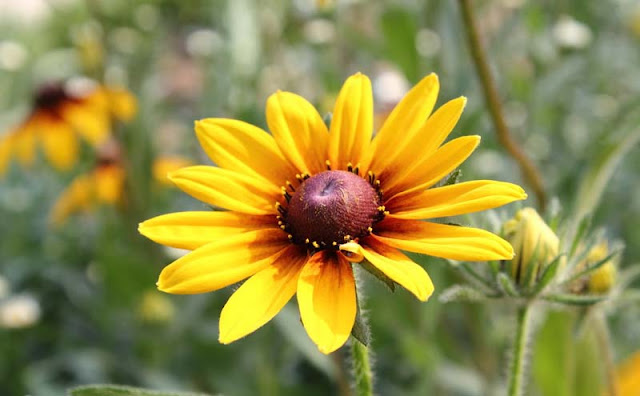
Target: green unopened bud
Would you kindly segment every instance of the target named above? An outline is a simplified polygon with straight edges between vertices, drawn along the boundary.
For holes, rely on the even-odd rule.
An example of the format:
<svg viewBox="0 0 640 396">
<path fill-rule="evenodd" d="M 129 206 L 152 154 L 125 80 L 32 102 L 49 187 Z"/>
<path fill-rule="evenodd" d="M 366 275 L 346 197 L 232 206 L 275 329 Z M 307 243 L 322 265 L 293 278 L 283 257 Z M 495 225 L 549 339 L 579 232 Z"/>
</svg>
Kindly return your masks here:
<svg viewBox="0 0 640 396">
<path fill-rule="evenodd" d="M 528 207 L 517 212 L 515 216 L 503 225 L 505 237 L 513 246 L 515 254 L 511 267 L 511 274 L 516 283 L 521 285 L 528 282 L 528 286 L 533 284 L 543 269 L 558 256 L 559 246 L 559 239 L 534 209 Z"/>
</svg>

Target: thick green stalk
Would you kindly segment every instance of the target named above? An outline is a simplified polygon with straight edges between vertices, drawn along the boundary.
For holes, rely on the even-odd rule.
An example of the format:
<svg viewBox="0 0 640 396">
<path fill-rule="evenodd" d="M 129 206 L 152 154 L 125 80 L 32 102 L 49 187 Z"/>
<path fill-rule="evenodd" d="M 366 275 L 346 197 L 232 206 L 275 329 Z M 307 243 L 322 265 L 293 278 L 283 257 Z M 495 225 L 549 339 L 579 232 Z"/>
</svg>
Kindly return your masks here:
<svg viewBox="0 0 640 396">
<path fill-rule="evenodd" d="M 509 375 L 509 383 L 508 396 L 519 396 L 523 394 L 525 378 L 526 354 L 527 344 L 529 340 L 531 331 L 531 304 L 528 303 L 518 309 L 517 318 L 517 328 L 512 351 L 513 355 Z"/>
<path fill-rule="evenodd" d="M 351 344 L 351 350 L 353 369 L 355 394 L 358 396 L 373 396 L 373 379 L 369 357 L 368 347 L 366 346 L 356 339 L 352 337 Z"/>
</svg>

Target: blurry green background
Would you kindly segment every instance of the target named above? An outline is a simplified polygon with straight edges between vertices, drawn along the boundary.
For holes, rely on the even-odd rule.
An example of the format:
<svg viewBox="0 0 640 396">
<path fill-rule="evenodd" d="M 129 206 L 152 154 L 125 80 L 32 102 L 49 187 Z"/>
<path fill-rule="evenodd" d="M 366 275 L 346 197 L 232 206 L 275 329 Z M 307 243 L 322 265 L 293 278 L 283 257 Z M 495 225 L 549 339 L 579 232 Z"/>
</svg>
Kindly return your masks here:
<svg viewBox="0 0 640 396">
<path fill-rule="evenodd" d="M 146 240 L 136 232 L 137 223 L 158 214 L 204 207 L 175 189 L 160 186 L 151 179 L 151 160 L 160 155 L 183 155 L 198 163 L 208 163 L 192 131 L 193 120 L 208 117 L 238 118 L 265 128 L 264 107 L 267 96 L 278 89 L 294 91 L 308 98 L 323 114 L 331 110 L 335 96 L 345 78 L 358 70 L 372 78 L 377 112 L 381 118 L 420 77 L 436 71 L 442 86 L 438 104 L 464 94 L 470 100 L 453 136 L 479 133 L 484 141 L 463 167 L 463 180 L 489 178 L 523 183 L 514 162 L 496 142 L 467 48 L 457 1 L 256 1 L 0 0 L 0 133 L 7 132 L 28 114 L 32 92 L 43 82 L 81 76 L 128 87 L 138 99 L 139 111 L 134 121 L 117 127 L 127 150 L 128 187 L 126 208 L 108 207 L 69 219 L 62 227 L 50 228 L 46 219 L 56 197 L 75 176 L 92 168 L 91 150 L 85 146 L 83 161 L 68 175 L 55 172 L 43 162 L 28 171 L 14 164 L 0 184 L 0 302 L 20 295 L 27 300 L 35 323 L 21 328 L 0 327 L 0 395 L 61 395 L 71 386 L 90 383 L 115 383 L 170 390 L 185 390 L 233 395 L 348 394 L 349 366 L 344 350 L 328 357 L 319 353 L 304 332 L 294 303 L 255 334 L 225 347 L 217 342 L 217 316 L 233 288 L 205 295 L 168 296 L 154 290 L 158 273 L 176 254 Z M 551 207 L 562 216 L 571 210 L 582 173 L 629 130 L 628 119 L 640 102 L 640 4 L 635 0 L 581 1 L 494 0 L 474 4 L 512 132 L 541 169 L 547 189 L 554 198 Z M 514 327 L 509 306 L 438 303 L 438 293 L 462 278 L 443 261 L 418 256 L 434 280 L 437 294 L 427 303 L 420 303 L 402 289 L 392 294 L 366 273 L 362 277 L 373 335 L 377 394 L 475 395 L 500 394 L 504 384 L 506 349 Z M 640 256 L 640 192 L 638 155 L 632 153 L 618 166 L 592 222 L 606 227 L 608 237 L 625 242 L 623 268 L 638 263 Z M 617 362 L 640 348 L 637 305 L 610 315 Z M 560 361 L 539 352 L 531 394 L 543 394 L 568 375 L 589 382 L 573 364 L 569 375 Z M 571 338 L 569 326 L 562 323 L 541 333 L 542 350 L 560 351 Z M 489 216 L 477 215 L 459 220 L 468 223 L 509 217 L 519 205 L 512 205 Z M 567 347 L 562 356 L 576 352 Z M 588 391 L 600 394 L 598 386 Z"/>
</svg>

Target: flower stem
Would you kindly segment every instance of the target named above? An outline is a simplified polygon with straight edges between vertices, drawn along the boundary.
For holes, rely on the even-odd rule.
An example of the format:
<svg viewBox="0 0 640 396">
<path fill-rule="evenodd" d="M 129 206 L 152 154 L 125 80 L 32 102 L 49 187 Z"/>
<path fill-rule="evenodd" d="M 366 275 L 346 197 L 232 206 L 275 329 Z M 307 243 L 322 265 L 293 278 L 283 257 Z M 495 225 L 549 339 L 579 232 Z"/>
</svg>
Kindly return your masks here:
<svg viewBox="0 0 640 396">
<path fill-rule="evenodd" d="M 371 365 L 370 364 L 368 347 L 353 337 L 352 336 L 351 348 L 351 352 L 353 368 L 353 372 L 355 383 L 355 394 L 358 396 L 369 396 L 373 395 L 373 389 Z"/>
<path fill-rule="evenodd" d="M 461 9 L 464 22 L 466 29 L 468 43 L 471 53 L 484 93 L 485 98 L 495 127 L 497 136 L 499 141 L 517 162 L 526 181 L 532 188 L 536 197 L 540 211 L 544 211 L 546 204 L 546 194 L 539 171 L 534 164 L 527 156 L 524 151 L 512 137 L 505 122 L 502 108 L 495 83 L 491 75 L 484 51 L 479 39 L 478 30 L 475 21 L 473 8 L 470 0 L 460 0 Z"/>
<path fill-rule="evenodd" d="M 526 351 L 528 341 L 530 337 L 531 329 L 531 304 L 529 303 L 518 309 L 517 318 L 517 329 L 512 351 L 513 355 L 509 375 L 509 385 L 508 396 L 518 396 L 523 394 L 524 383 L 525 379 Z"/>
<path fill-rule="evenodd" d="M 613 359 L 612 349 L 608 327 L 606 321 L 601 312 L 598 312 L 595 318 L 594 330 L 602 361 L 604 365 L 606 385 L 608 390 L 607 396 L 617 396 L 620 394 L 616 377 L 615 365 Z"/>
</svg>

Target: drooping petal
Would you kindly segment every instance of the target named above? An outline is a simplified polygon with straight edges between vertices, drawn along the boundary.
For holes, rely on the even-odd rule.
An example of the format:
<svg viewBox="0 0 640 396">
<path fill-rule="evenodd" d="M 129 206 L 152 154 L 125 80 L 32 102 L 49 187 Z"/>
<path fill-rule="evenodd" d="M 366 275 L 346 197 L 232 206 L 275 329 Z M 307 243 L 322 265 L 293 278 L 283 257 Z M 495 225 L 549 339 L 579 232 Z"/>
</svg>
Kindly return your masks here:
<svg viewBox="0 0 640 396">
<path fill-rule="evenodd" d="M 105 142 L 109 136 L 111 126 L 107 109 L 97 105 L 92 105 L 87 102 L 71 102 L 65 104 L 60 111 L 62 118 L 69 124 L 85 139 L 93 146 L 97 146 Z"/>
<path fill-rule="evenodd" d="M 212 118 L 196 121 L 195 128 L 198 139 L 208 156 L 220 167 L 267 181 L 277 187 L 285 185 L 286 180 L 295 177 L 296 172 L 287 162 L 285 158 L 281 153 L 272 136 L 263 130 L 247 123 L 229 119 Z"/>
<path fill-rule="evenodd" d="M 228 236 L 261 229 L 277 227 L 275 215 L 253 216 L 235 212 L 221 211 L 195 211 L 193 212 L 181 212 L 168 214 L 155 217 L 140 224 L 138 229 L 141 234 L 154 241 L 161 244 L 178 248 L 193 250 L 211 242 Z"/>
<path fill-rule="evenodd" d="M 377 225 L 372 237 L 390 246 L 407 251 L 426 254 L 433 256 L 457 260 L 472 261 L 480 261 L 504 259 L 512 259 L 514 255 L 513 249 L 509 243 L 496 235 L 484 230 L 474 228 L 441 224 L 413 220 L 395 219 L 387 217 Z"/>
<path fill-rule="evenodd" d="M 349 244 L 341 245 L 340 249 L 344 251 L 344 247 L 350 252 L 356 255 L 361 255 L 381 271 L 392 280 L 411 292 L 421 301 L 425 301 L 430 297 L 433 292 L 434 288 L 432 281 L 426 271 L 419 265 L 415 263 L 408 257 L 396 249 L 382 243 L 374 238 L 365 238 L 361 245 L 353 243 Z"/>
<path fill-rule="evenodd" d="M 274 263 L 283 253 L 290 244 L 282 230 L 278 229 L 264 229 L 234 235 L 217 240 L 199 248 L 168 265 L 161 273 L 157 285 L 160 290 L 174 294 L 192 294 L 210 292 L 230 285 L 246 278 Z"/>
<path fill-rule="evenodd" d="M 325 123 L 315 108 L 306 100 L 300 96 L 289 92 L 278 91 L 267 99 L 266 116 L 268 125 L 281 152 L 295 167 L 299 173 L 307 173 L 312 175 L 326 170 L 325 162 L 327 158 L 327 147 L 329 136 Z"/>
<path fill-rule="evenodd" d="M 89 209 L 95 202 L 95 197 L 94 184 L 89 176 L 85 174 L 77 177 L 71 183 L 60 195 L 54 204 L 49 217 L 49 221 L 54 225 L 59 225 L 65 221 L 71 214 Z"/>
<path fill-rule="evenodd" d="M 252 215 L 259 215 L 274 214 L 274 203 L 281 198 L 280 191 L 273 185 L 256 178 L 225 169 L 211 166 L 193 166 L 191 167 L 183 168 L 171 173 L 169 177 L 178 187 L 195 198 L 215 206 Z"/>
<path fill-rule="evenodd" d="M 45 155 L 49 162 L 57 169 L 61 171 L 67 171 L 77 162 L 79 147 L 78 141 L 71 127 L 62 120 L 52 120 L 44 125 L 40 135 L 42 144 Z"/>
<path fill-rule="evenodd" d="M 369 147 L 373 129 L 373 102 L 370 78 L 358 72 L 346 80 L 337 98 L 330 127 L 329 150 L 328 155 L 332 169 L 346 169 L 349 162 L 355 166 L 364 160 Z"/>
<path fill-rule="evenodd" d="M 341 254 L 327 250 L 323 250 L 313 255 L 304 267 L 299 277 L 297 292 L 297 299 L 303 324 L 310 337 L 316 344 L 321 352 L 328 354 L 342 346 L 347 340 L 354 324 L 356 313 L 356 295 L 355 284 L 352 269 L 349 263 Z"/>
<path fill-rule="evenodd" d="M 390 217 L 405 219 L 425 219 L 459 215 L 495 208 L 517 200 L 527 199 L 527 194 L 520 186 L 510 183 L 488 180 L 478 180 L 430 189 L 410 195 L 393 198 L 385 203 L 386 208 L 391 212 Z"/>
<path fill-rule="evenodd" d="M 112 164 L 97 167 L 93 173 L 92 180 L 95 186 L 95 193 L 97 202 L 107 204 L 116 204 L 122 199 L 123 195 L 125 179 L 126 177 L 125 170 L 119 165 Z"/>
<path fill-rule="evenodd" d="M 232 295 L 225 305 L 221 313 L 219 327 L 219 341 L 224 344 L 228 344 L 253 332 L 272 319 L 296 293 L 299 275 L 307 259 L 306 250 L 291 244 L 273 263 L 250 278 Z"/>
<path fill-rule="evenodd" d="M 432 73 L 425 77 L 404 96 L 385 121 L 380 130 L 374 138 L 367 158 L 362 165 L 363 169 L 379 174 L 393 164 L 407 144 L 428 118 L 436 102 L 439 90 L 439 83 L 437 75 Z"/>
<path fill-rule="evenodd" d="M 415 158 L 413 163 L 398 171 L 397 175 L 392 178 L 383 181 L 383 187 L 385 194 L 389 199 L 393 198 L 396 194 L 400 196 L 405 195 L 431 187 L 454 170 L 471 155 L 480 142 L 480 137 L 476 135 L 459 137 L 444 145 L 431 155 L 424 158 Z"/>
</svg>

